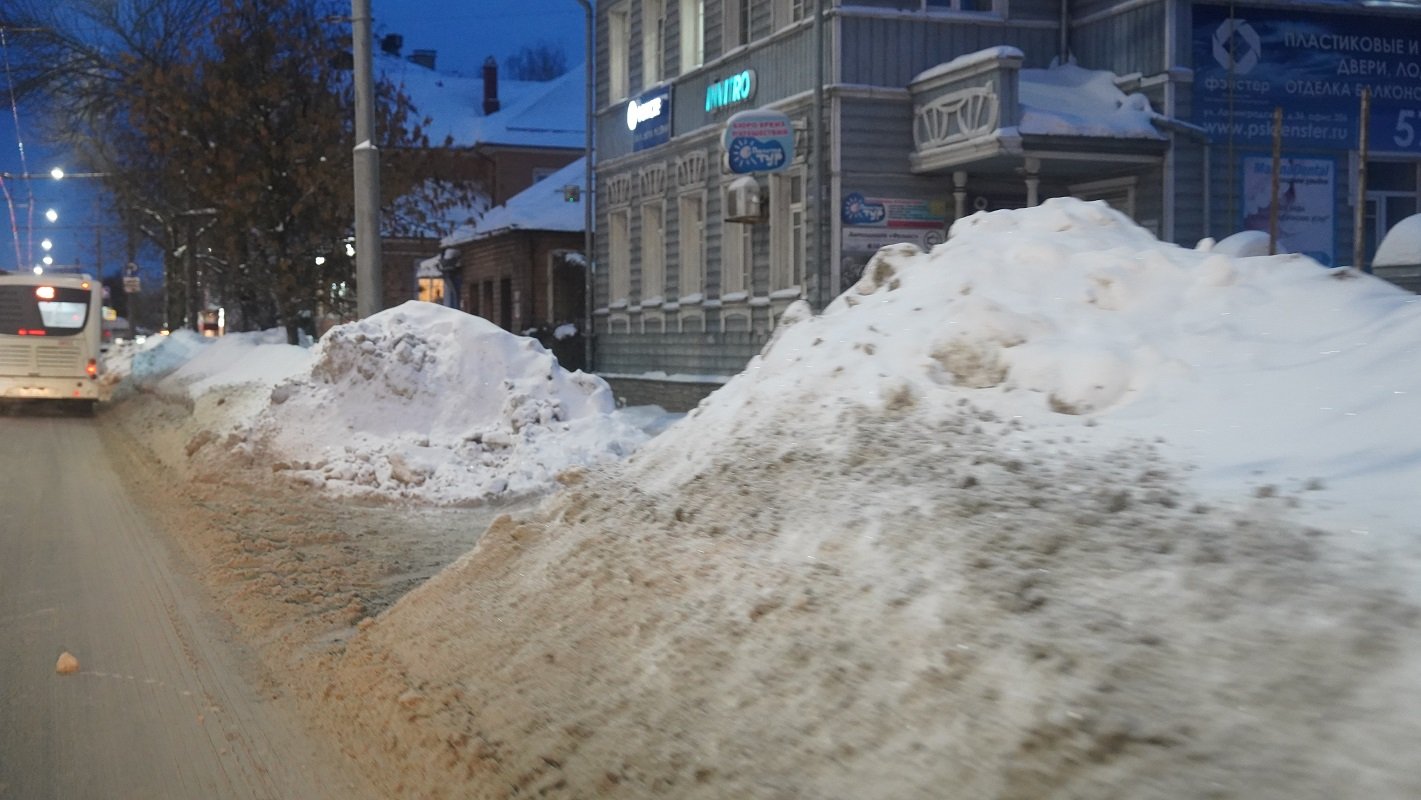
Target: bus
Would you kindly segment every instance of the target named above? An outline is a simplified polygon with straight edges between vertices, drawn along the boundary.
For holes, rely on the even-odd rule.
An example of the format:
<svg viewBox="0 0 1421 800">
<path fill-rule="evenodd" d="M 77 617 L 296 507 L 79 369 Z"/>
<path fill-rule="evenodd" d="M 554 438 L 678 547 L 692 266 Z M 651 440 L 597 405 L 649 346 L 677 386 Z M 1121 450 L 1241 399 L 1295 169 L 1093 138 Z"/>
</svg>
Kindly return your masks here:
<svg viewBox="0 0 1421 800">
<path fill-rule="evenodd" d="M 100 395 L 102 290 L 100 283 L 87 275 L 59 274 L 0 274 L 0 401 L 62 401 L 83 414 L 91 414 Z"/>
</svg>

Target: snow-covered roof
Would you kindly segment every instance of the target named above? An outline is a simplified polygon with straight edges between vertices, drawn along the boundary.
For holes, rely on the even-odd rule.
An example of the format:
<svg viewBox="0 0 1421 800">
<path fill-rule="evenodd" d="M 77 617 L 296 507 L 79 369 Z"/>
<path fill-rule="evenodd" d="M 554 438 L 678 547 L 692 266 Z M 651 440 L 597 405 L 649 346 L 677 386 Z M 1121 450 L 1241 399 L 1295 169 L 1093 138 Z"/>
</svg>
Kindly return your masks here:
<svg viewBox="0 0 1421 800">
<path fill-rule="evenodd" d="M 1373 266 L 1400 266 L 1421 264 L 1421 214 L 1416 214 L 1405 218 L 1396 224 L 1387 234 L 1379 246 L 1373 259 Z"/>
<path fill-rule="evenodd" d="M 407 92 L 420 116 L 428 116 L 432 121 L 427 130 L 431 143 L 441 145 L 448 136 L 455 145 L 498 144 L 558 148 L 580 148 L 584 145 L 585 109 L 583 104 L 584 74 L 581 65 L 550 81 L 536 82 L 499 79 L 497 89 L 501 110 L 487 117 L 483 113 L 483 78 L 441 73 L 410 62 L 386 56 L 380 59 L 376 68 Z"/>
<path fill-rule="evenodd" d="M 585 181 L 585 159 L 579 158 L 510 199 L 503 205 L 491 209 L 473 224 L 462 226 L 441 242 L 442 246 L 447 247 L 491 236 L 511 230 L 533 230 L 570 232 L 584 230 L 584 211 L 583 202 L 587 201 Z M 570 185 L 579 187 L 581 201 L 566 202 L 564 188 Z"/>
<path fill-rule="evenodd" d="M 1158 117 L 1143 94 L 1126 94 L 1117 87 L 1115 75 L 1108 71 L 1088 70 L 1070 63 L 1043 69 L 1022 69 L 1019 76 L 1019 95 L 1022 113 L 1018 127 L 1021 133 L 1119 138 L 1165 138 L 1152 122 Z"/>
</svg>

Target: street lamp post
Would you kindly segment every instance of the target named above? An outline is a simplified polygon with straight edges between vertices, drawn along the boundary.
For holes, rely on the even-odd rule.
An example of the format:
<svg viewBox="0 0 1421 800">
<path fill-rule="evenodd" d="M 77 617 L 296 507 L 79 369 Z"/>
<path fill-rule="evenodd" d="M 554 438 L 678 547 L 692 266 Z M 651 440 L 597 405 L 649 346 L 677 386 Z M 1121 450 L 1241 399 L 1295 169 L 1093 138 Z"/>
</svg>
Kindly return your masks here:
<svg viewBox="0 0 1421 800">
<path fill-rule="evenodd" d="M 374 142 L 375 127 L 370 0 L 352 0 L 352 23 L 355 93 L 355 144 L 353 156 L 356 252 L 357 313 L 362 318 L 378 313 L 382 307 L 383 290 L 379 222 L 379 152 Z"/>
</svg>

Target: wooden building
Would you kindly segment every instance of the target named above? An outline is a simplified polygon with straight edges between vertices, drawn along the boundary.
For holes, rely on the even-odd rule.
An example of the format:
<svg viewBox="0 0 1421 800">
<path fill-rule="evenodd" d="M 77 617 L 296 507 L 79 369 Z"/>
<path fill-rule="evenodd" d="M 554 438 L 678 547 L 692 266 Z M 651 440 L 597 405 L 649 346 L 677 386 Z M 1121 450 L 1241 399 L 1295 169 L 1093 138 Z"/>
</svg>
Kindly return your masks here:
<svg viewBox="0 0 1421 800">
<path fill-rule="evenodd" d="M 1261 177 L 1271 176 L 1272 110 L 1283 107 L 1283 245 L 1328 265 L 1351 263 L 1358 174 L 1358 95 L 1365 86 L 1372 94 L 1364 251 L 1421 200 L 1421 10 L 1404 4 L 1344 0 L 1231 2 L 1182 0 L 744 0 L 616 0 L 597 4 L 595 370 L 611 374 L 734 375 L 764 345 L 782 310 L 799 298 L 820 309 L 853 282 L 878 246 L 905 240 L 927 248 L 944 239 L 953 220 L 976 211 L 1021 207 L 1065 195 L 1107 201 L 1162 239 L 1188 245 L 1258 226 Z M 782 113 L 793 133 L 789 157 L 772 171 L 737 167 L 725 141 L 732 116 L 750 109 Z M 1116 108 L 1088 109 L 1103 100 Z"/>
</svg>

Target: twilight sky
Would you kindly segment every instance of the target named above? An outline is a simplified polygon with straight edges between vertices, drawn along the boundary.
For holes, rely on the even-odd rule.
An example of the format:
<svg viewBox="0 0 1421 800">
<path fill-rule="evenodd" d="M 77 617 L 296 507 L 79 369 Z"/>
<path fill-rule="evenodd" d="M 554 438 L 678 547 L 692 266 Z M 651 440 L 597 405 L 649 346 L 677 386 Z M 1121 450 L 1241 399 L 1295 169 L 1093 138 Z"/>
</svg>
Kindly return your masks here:
<svg viewBox="0 0 1421 800">
<path fill-rule="evenodd" d="M 371 0 L 376 34 L 396 33 L 404 36 L 404 55 L 416 49 L 437 50 L 437 66 L 440 70 L 475 75 L 486 57 L 492 54 L 500 63 L 523 47 L 546 41 L 564 49 L 569 66 L 580 63 L 583 57 L 584 13 L 577 0 Z"/>
</svg>

